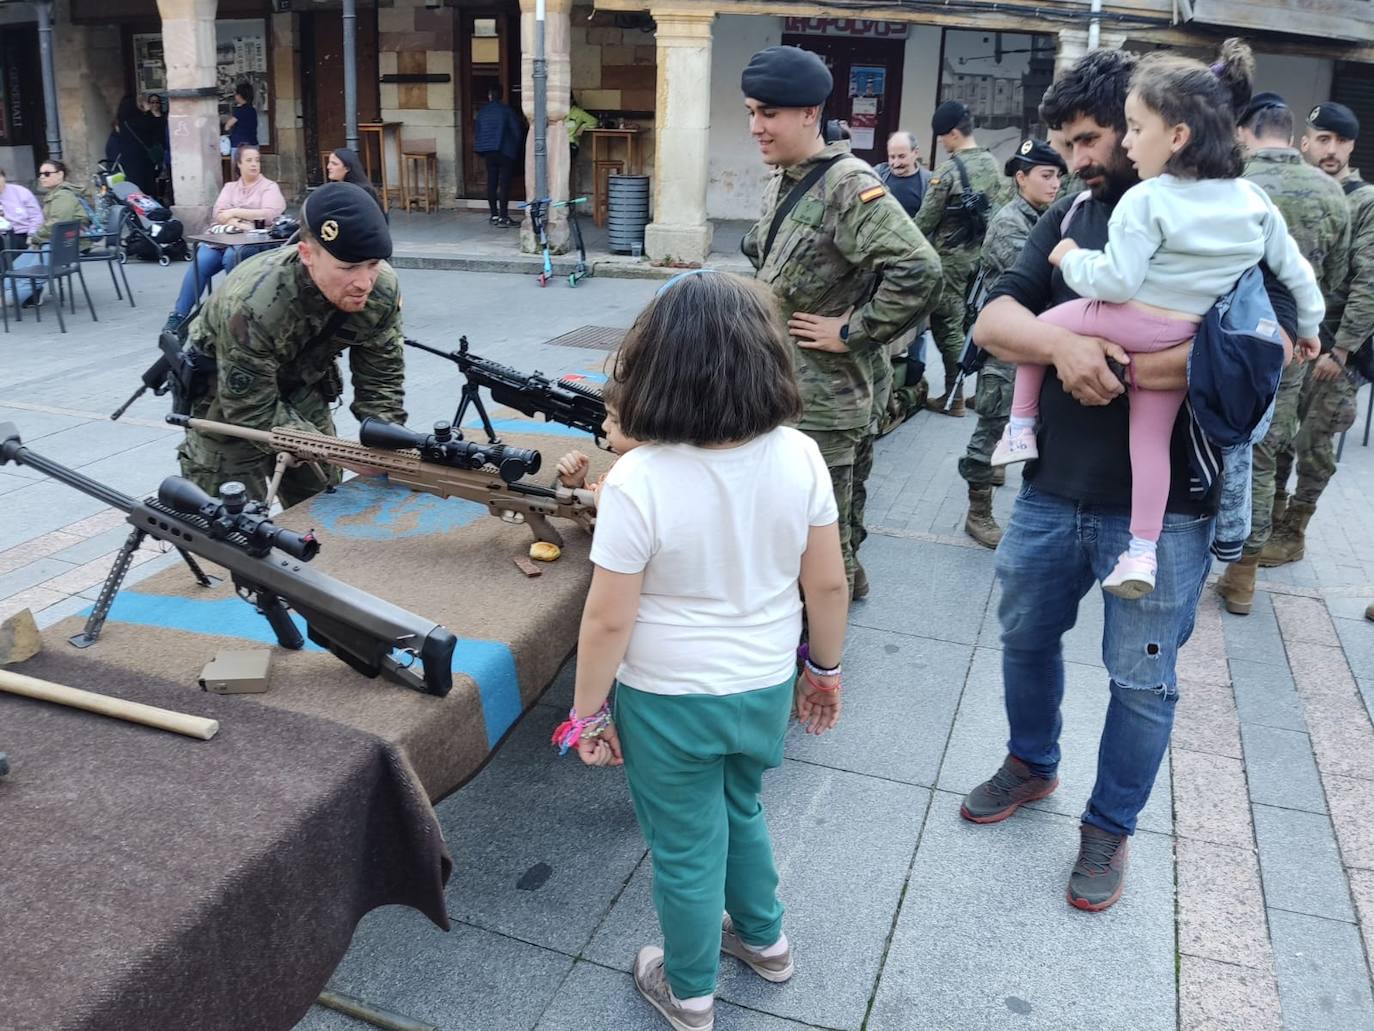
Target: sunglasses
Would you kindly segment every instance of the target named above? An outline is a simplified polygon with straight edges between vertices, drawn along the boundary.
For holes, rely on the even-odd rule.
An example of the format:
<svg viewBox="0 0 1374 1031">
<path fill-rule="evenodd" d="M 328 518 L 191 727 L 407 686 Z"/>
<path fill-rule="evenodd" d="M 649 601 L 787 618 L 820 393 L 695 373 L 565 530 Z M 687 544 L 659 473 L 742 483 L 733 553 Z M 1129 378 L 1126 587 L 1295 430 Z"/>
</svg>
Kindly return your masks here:
<svg viewBox="0 0 1374 1031">
<path fill-rule="evenodd" d="M 49 171 L 39 171 L 38 174 L 39 177 L 47 177 L 52 176 L 58 174 L 56 170 Z"/>
</svg>

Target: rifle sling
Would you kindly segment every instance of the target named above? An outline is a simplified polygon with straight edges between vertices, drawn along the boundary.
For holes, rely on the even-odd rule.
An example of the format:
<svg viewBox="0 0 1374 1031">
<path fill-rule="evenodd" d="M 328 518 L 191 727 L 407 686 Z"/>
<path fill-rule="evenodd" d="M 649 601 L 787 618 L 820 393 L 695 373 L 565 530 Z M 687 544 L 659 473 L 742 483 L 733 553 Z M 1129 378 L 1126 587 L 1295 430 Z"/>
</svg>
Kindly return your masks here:
<svg viewBox="0 0 1374 1031">
<path fill-rule="evenodd" d="M 792 189 L 776 210 L 763 248 L 760 254 L 760 268 L 766 263 L 776 237 L 783 221 L 802 198 L 826 173 L 830 167 L 847 155 L 836 155 L 816 164 Z"/>
</svg>

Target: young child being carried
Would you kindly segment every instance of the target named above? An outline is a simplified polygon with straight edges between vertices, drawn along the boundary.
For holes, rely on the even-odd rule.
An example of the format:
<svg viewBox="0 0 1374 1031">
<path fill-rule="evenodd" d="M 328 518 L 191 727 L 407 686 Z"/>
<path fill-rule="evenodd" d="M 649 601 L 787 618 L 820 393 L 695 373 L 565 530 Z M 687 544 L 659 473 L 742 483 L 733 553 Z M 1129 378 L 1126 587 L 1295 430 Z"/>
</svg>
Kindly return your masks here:
<svg viewBox="0 0 1374 1031">
<path fill-rule="evenodd" d="M 777 893 L 778 875 L 760 798 L 763 772 L 782 762 L 784 739 L 793 707 L 813 734 L 834 727 L 840 712 L 840 665 L 849 600 L 832 482 L 815 442 L 786 424 L 801 414 L 789 345 L 772 298 L 748 279 L 704 270 L 672 280 L 637 318 L 616 358 L 605 396 L 619 433 L 638 443 L 617 460 L 602 484 L 591 554 L 594 570 L 579 635 L 574 707 L 553 740 L 592 766 L 623 764 L 637 818 L 653 858 L 653 894 L 665 946 L 640 949 L 633 972 L 639 992 L 679 1031 L 710 1031 L 720 952 L 733 955 L 771 983 L 787 981 L 795 969 Z M 805 595 L 810 651 L 796 676 Z"/>
<path fill-rule="evenodd" d="M 1124 194 L 1110 217 L 1108 244 L 1103 251 L 1081 249 L 1070 239 L 1063 239 L 1048 257 L 1080 299 L 1050 309 L 1039 317 L 1078 334 L 1112 341 L 1129 353 L 1153 353 L 1191 340 L 1201 319 L 1247 270 L 1263 261 L 1293 295 L 1298 309 L 1299 344 L 1311 351 L 1326 307 L 1312 271 L 1289 234 L 1283 217 L 1263 189 L 1240 177 L 1242 162 L 1235 134 L 1235 112 L 1249 101 L 1254 64 L 1249 47 L 1234 38 L 1223 45 L 1219 62 L 1211 66 L 1176 56 L 1151 54 L 1140 61 L 1125 103 L 1127 131 L 1122 142 L 1142 181 Z M 1169 449 L 1173 426 L 1187 390 L 1150 390 L 1129 387 L 1129 424 L 1132 483 L 1131 542 L 1103 583 L 1104 589 L 1126 599 L 1141 597 L 1155 588 L 1156 554 L 1170 483 Z M 994 467 L 1038 458 L 1035 430 L 1045 366 L 1026 364 L 1018 366 L 1010 421 L 991 459 Z"/>
</svg>

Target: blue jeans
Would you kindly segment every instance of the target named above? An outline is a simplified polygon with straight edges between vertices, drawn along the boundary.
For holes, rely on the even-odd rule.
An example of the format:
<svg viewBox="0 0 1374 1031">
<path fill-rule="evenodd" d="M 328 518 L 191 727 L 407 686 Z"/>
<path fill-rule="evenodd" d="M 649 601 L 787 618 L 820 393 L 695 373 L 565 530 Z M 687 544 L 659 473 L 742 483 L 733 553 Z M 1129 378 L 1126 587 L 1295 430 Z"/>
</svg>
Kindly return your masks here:
<svg viewBox="0 0 1374 1031">
<path fill-rule="evenodd" d="M 40 264 L 45 260 L 45 256 L 36 251 L 32 251 L 13 258 L 11 265 L 11 269 L 19 269 Z M 34 292 L 35 280 L 23 279 L 12 282 L 17 289 L 19 302 L 22 306 Z M 7 287 L 4 298 L 0 298 L 0 303 L 7 302 L 11 296 Z"/>
<path fill-rule="evenodd" d="M 1130 512 L 1084 505 L 1041 492 L 1025 482 L 995 557 L 1002 588 L 999 616 L 1002 628 L 1004 695 L 1010 730 L 1007 749 L 1040 776 L 1053 777 L 1058 767 L 1064 675 L 1061 638 L 1075 624 L 1079 603 L 1093 584 L 1108 575 L 1130 540 Z M 1104 593 L 1105 615 L 1102 656 L 1109 676 L 1111 697 L 1099 747 L 1097 778 L 1082 820 L 1116 835 L 1133 834 L 1140 810 L 1145 806 L 1169 741 L 1178 694 L 1175 668 L 1178 651 L 1192 633 L 1197 606 L 1210 568 L 1213 518 L 1166 514 L 1157 552 L 1158 572 L 1156 590 L 1134 601 Z"/>
<path fill-rule="evenodd" d="M 202 291 L 208 292 L 213 274 L 221 271 L 230 272 L 238 262 L 249 256 L 260 248 L 222 247 L 211 245 L 202 245 L 196 251 L 196 265 L 199 269 L 199 281 Z M 197 276 L 195 267 L 185 273 L 174 311 L 177 315 L 186 316 L 193 310 L 198 298 L 196 291 Z"/>
</svg>

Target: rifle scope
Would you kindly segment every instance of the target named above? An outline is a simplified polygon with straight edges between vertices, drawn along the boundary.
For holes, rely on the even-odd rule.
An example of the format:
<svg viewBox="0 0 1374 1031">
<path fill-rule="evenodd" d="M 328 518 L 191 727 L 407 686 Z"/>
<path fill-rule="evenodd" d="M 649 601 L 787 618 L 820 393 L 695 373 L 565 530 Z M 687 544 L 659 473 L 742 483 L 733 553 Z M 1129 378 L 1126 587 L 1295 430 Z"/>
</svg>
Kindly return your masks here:
<svg viewBox="0 0 1374 1031">
<path fill-rule="evenodd" d="M 175 476 L 166 478 L 159 487 L 158 498 L 161 504 L 177 512 L 198 516 L 206 521 L 210 537 L 224 541 L 236 533 L 247 541 L 245 552 L 256 557 L 263 557 L 274 547 L 297 559 L 308 562 L 318 554 L 320 546 L 312 531 L 302 534 L 275 525 L 266 515 L 266 507 L 259 502 L 249 500 L 244 485 L 233 480 L 222 485 L 220 499 L 213 498 L 187 479 Z"/>
<path fill-rule="evenodd" d="M 466 441 L 447 421 L 436 422 L 433 434 L 416 433 L 405 427 L 369 416 L 362 422 L 358 438 L 363 445 L 388 450 L 414 449 L 427 461 L 456 468 L 477 470 L 487 466 L 493 466 L 505 482 L 514 483 L 527 475 L 539 472 L 542 461 L 540 452 L 532 449 L 518 448 L 498 443 L 479 443 Z"/>
</svg>

